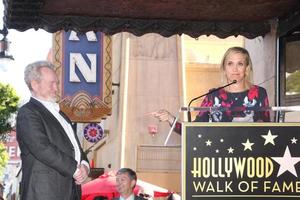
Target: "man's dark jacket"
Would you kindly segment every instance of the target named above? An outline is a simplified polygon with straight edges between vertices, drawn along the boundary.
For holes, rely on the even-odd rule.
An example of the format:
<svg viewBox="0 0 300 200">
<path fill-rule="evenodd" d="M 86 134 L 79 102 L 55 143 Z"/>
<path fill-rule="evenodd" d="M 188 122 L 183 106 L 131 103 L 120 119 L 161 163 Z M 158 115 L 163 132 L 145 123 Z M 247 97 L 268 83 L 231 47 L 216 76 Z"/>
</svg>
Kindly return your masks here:
<svg viewBox="0 0 300 200">
<path fill-rule="evenodd" d="M 81 200 L 81 186 L 74 183 L 73 175 L 77 167 L 77 163 L 75 157 L 74 148 L 65 131 L 59 122 L 48 109 L 43 106 L 40 102 L 33 98 L 29 99 L 31 100 L 19 109 L 17 117 L 17 139 L 21 151 L 22 169 L 22 177 L 20 190 L 21 194 L 21 200 Z M 87 157 L 83 152 L 80 146 L 77 135 L 74 133 L 76 139 L 78 143 L 81 153 L 81 159 L 87 161 Z M 65 119 L 70 123 L 72 122 L 68 119 Z"/>
</svg>

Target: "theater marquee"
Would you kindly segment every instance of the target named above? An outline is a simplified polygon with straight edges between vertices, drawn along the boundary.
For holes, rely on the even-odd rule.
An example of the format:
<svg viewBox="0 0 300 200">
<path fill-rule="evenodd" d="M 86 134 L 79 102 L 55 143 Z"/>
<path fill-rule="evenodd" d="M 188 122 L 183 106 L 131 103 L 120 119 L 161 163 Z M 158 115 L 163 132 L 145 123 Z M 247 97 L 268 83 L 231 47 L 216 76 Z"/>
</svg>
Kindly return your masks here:
<svg viewBox="0 0 300 200">
<path fill-rule="evenodd" d="M 56 71 L 60 78 L 60 107 L 63 112 L 67 114 L 70 119 L 74 122 L 99 122 L 104 118 L 111 114 L 112 92 L 112 61 L 111 56 L 112 52 L 111 36 L 106 36 L 100 32 L 88 32 L 84 34 L 79 34 L 73 31 L 64 32 L 63 30 L 54 34 L 53 41 L 52 60 L 56 67 Z"/>
<path fill-rule="evenodd" d="M 184 200 L 200 199 L 219 200 L 251 200 L 255 199 L 274 200 L 279 199 L 284 200 L 300 198 L 300 123 L 190 123 L 186 123 L 183 126 L 183 166 L 182 196 Z"/>
</svg>

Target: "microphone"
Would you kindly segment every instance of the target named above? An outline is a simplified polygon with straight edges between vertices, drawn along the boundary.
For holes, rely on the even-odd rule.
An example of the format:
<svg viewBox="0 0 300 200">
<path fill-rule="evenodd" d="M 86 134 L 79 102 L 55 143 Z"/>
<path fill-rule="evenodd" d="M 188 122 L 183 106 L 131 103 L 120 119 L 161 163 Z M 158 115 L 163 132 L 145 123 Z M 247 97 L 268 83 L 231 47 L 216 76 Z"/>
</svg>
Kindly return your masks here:
<svg viewBox="0 0 300 200">
<path fill-rule="evenodd" d="M 189 102 L 188 107 L 188 108 L 190 107 L 191 103 L 196 100 L 200 98 L 215 92 L 219 90 L 229 86 L 233 84 L 237 83 L 237 80 L 233 80 L 232 82 L 223 86 L 210 90 L 209 92 L 194 98 Z M 191 113 L 189 108 L 188 110 L 187 114 L 188 116 L 188 122 L 191 122 Z"/>
</svg>

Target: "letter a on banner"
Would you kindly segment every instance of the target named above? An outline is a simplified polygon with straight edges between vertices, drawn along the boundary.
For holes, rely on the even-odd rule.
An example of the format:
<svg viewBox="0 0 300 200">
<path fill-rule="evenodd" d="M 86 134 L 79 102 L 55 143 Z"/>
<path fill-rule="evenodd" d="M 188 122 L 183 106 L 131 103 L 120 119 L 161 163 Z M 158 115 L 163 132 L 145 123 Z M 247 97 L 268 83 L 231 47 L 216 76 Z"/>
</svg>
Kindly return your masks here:
<svg viewBox="0 0 300 200">
<path fill-rule="evenodd" d="M 63 112 L 67 114 L 70 119 L 74 122 L 97 122 L 111 114 L 112 92 L 112 81 L 111 72 L 112 68 L 111 59 L 111 37 L 107 36 L 99 32 L 88 32 L 85 34 L 79 34 L 73 31 L 63 32 L 65 31 L 61 31 L 53 34 L 53 41 L 52 60 L 56 68 L 56 71 L 60 78 L 60 107 Z"/>
</svg>

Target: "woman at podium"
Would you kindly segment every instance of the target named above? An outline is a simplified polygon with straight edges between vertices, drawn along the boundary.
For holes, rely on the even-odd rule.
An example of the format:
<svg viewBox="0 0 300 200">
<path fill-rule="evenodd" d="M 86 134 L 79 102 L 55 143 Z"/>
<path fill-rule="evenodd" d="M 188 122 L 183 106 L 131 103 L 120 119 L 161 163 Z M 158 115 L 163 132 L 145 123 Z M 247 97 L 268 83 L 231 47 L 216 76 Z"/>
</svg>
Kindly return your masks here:
<svg viewBox="0 0 300 200">
<path fill-rule="evenodd" d="M 197 122 L 270 122 L 270 114 L 268 110 L 269 104 L 267 93 L 263 87 L 256 85 L 252 83 L 253 70 L 251 58 L 247 50 L 241 47 L 230 47 L 225 53 L 222 59 L 220 67 L 223 82 L 229 86 L 218 89 L 211 89 L 215 91 L 208 94 L 201 103 L 200 107 L 205 107 L 212 108 L 209 110 L 200 110 L 194 121 Z M 152 115 L 162 121 L 168 121 L 172 126 L 174 121 L 175 117 L 166 110 L 163 109 L 152 113 Z M 175 127 L 175 131 L 181 133 L 181 124 L 177 123 Z"/>
</svg>

